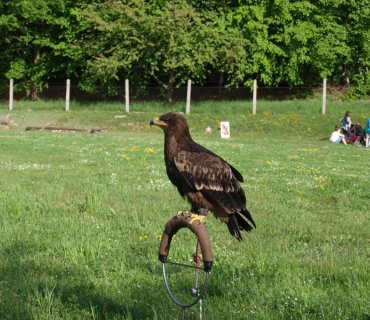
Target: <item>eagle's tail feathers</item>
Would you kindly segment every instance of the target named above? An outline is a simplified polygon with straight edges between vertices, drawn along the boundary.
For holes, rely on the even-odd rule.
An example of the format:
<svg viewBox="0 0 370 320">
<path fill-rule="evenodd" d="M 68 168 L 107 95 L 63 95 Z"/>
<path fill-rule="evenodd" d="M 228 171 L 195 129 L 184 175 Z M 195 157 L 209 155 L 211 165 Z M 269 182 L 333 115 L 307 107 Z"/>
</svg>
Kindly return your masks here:
<svg viewBox="0 0 370 320">
<path fill-rule="evenodd" d="M 234 214 L 235 216 L 240 230 L 244 230 L 248 232 L 252 230 L 253 229 L 248 223 L 245 219 L 241 218 L 243 217 L 237 213 Z"/>
<path fill-rule="evenodd" d="M 238 220 L 235 214 L 231 214 L 233 215 L 230 215 L 229 221 L 227 224 L 230 234 L 234 237 L 239 241 L 241 241 L 243 240 L 240 232 L 240 226 L 239 228 Z"/>
<path fill-rule="evenodd" d="M 254 228 L 256 228 L 256 225 L 250 213 L 247 209 L 245 209 L 240 212 L 253 224 Z"/>
</svg>

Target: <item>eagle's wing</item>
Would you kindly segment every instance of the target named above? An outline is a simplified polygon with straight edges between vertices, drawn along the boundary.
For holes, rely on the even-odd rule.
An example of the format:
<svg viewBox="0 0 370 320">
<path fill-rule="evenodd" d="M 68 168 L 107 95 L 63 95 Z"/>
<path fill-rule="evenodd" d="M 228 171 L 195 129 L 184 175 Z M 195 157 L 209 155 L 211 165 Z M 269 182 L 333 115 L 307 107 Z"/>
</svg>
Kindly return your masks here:
<svg viewBox="0 0 370 320">
<path fill-rule="evenodd" d="M 231 166 L 226 162 L 214 154 L 205 149 L 204 151 L 198 149 L 197 152 L 183 150 L 175 154 L 174 161 L 176 167 L 182 177 L 186 182 L 189 187 L 193 190 L 201 191 L 208 199 L 224 208 L 225 211 L 229 213 L 239 212 L 245 209 L 246 204 L 246 200 L 244 192 L 238 182 L 233 171 L 236 171 L 242 179 L 241 175 L 236 169 L 232 170 Z"/>
</svg>

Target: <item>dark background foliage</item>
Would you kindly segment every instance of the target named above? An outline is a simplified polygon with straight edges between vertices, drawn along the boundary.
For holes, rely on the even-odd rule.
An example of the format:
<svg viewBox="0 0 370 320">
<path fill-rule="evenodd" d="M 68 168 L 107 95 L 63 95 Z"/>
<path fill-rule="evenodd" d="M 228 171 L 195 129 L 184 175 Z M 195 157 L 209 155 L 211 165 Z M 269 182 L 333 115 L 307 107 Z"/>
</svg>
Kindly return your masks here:
<svg viewBox="0 0 370 320">
<path fill-rule="evenodd" d="M 350 98 L 366 97 L 369 93 L 368 71 L 370 56 L 370 4 L 364 1 L 326 0 L 300 1 L 288 0 L 274 1 L 270 0 L 238 1 L 134 0 L 126 1 L 68 0 L 59 2 L 52 0 L 26 0 L 14 1 L 6 0 L 0 2 L 0 49 L 2 60 L 0 67 L 0 85 L 7 85 L 9 79 L 16 79 L 16 89 L 25 91 L 28 98 L 37 99 L 44 88 L 54 83 L 64 83 L 67 77 L 86 92 L 96 93 L 103 87 L 122 86 L 127 77 L 132 85 L 145 86 L 156 84 L 163 89 L 170 101 L 173 97 L 173 89 L 182 85 L 189 79 L 199 86 L 251 86 L 254 78 L 262 86 L 318 86 L 324 77 L 334 86 L 354 84 L 360 88 L 350 91 Z"/>
</svg>

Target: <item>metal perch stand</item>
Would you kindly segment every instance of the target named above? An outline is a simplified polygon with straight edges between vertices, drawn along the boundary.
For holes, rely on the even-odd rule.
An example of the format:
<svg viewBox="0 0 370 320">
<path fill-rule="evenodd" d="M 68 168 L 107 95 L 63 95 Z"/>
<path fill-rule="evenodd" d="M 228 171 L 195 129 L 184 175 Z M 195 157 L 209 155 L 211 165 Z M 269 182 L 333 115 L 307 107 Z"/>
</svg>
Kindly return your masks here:
<svg viewBox="0 0 370 320">
<path fill-rule="evenodd" d="M 170 219 L 166 224 L 160 245 L 159 252 L 159 259 L 162 263 L 163 276 L 166 288 L 172 300 L 182 308 L 182 319 L 184 319 L 185 313 L 185 309 L 194 305 L 199 302 L 200 306 L 200 319 L 202 319 L 202 297 L 205 291 L 208 280 L 209 274 L 211 270 L 213 262 L 213 258 L 210 240 L 208 234 L 205 224 L 205 215 L 208 213 L 204 210 L 200 210 L 197 214 L 187 211 L 179 211 L 177 215 Z M 197 297 L 190 303 L 186 304 L 178 301 L 172 292 L 168 283 L 166 268 L 166 263 L 194 269 L 196 280 L 195 287 L 190 291 Z M 168 261 L 167 257 L 169 253 L 172 238 L 181 228 L 189 228 L 197 237 L 197 242 L 196 251 L 194 258 L 195 266 L 174 262 Z M 200 289 L 200 278 L 202 270 L 206 272 L 204 283 Z M 201 266 L 200 250 L 202 251 L 203 259 L 203 269 Z"/>
</svg>

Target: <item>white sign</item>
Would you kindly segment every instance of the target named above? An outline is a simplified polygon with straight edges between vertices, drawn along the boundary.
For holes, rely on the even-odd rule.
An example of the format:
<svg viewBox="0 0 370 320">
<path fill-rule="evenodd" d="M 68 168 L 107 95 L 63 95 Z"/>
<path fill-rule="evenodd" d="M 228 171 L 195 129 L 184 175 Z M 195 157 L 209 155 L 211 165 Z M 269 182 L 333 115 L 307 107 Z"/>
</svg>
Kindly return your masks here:
<svg viewBox="0 0 370 320">
<path fill-rule="evenodd" d="M 229 139 L 230 137 L 230 127 L 229 122 L 221 122 L 220 125 L 221 134 L 221 138 L 224 138 Z"/>
</svg>

